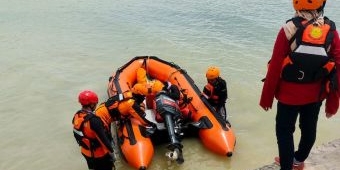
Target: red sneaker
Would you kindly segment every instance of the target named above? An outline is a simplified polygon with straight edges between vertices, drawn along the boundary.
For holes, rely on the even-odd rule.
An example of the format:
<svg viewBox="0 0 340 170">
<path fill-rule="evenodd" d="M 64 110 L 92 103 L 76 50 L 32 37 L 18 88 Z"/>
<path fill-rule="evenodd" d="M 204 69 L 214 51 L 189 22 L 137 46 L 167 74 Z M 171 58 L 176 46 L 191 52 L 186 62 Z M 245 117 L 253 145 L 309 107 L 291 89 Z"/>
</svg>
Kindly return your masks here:
<svg viewBox="0 0 340 170">
<path fill-rule="evenodd" d="M 293 170 L 303 170 L 304 168 L 304 162 L 294 162 L 293 165 Z M 280 167 L 280 157 L 275 157 L 274 160 L 275 160 L 275 164 L 279 165 Z"/>
<path fill-rule="evenodd" d="M 280 157 L 275 157 L 274 159 L 275 163 L 274 161 L 275 164 L 280 166 Z"/>
<path fill-rule="evenodd" d="M 293 165 L 293 170 L 303 170 L 304 168 L 304 162 L 294 162 Z"/>
</svg>

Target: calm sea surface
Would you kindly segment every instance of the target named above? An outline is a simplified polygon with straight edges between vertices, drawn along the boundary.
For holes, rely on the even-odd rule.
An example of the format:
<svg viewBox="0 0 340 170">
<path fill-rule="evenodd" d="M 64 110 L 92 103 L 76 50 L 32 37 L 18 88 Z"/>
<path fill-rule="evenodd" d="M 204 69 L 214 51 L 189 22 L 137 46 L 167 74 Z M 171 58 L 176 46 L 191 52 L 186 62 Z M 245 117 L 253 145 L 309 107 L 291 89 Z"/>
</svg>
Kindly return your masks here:
<svg viewBox="0 0 340 170">
<path fill-rule="evenodd" d="M 92 89 L 99 94 L 102 101 L 106 99 L 106 87 L 108 79 L 112 72 L 135 56 L 142 55 L 152 55 L 174 62 L 186 70 L 195 81 L 198 87 L 203 88 L 205 81 L 204 72 L 209 64 L 221 67 L 223 77 L 227 80 L 230 99 L 227 104 L 230 120 L 237 137 L 237 143 L 234 155 L 230 158 L 217 156 L 204 148 L 198 139 L 183 140 L 186 163 L 180 166 L 168 163 L 164 158 L 165 147 L 161 146 L 157 150 L 150 170 L 191 170 L 195 169 L 202 170 L 210 169 L 217 170 L 251 170 L 273 162 L 273 157 L 277 155 L 276 140 L 274 130 L 275 109 L 268 112 L 263 111 L 258 105 L 262 84 L 260 80 L 264 77 L 266 70 L 266 63 L 270 57 L 276 34 L 283 23 L 293 15 L 291 1 L 287 0 L 268 1 L 258 0 L 207 0 L 203 1 L 185 0 L 152 0 L 148 1 L 130 0 L 117 1 L 109 0 L 10 0 L 1 0 L 0 6 L 0 170 L 87 170 L 86 164 L 73 137 L 71 121 L 73 114 L 80 107 L 77 101 L 77 94 L 84 89 Z M 340 114 L 327 121 L 322 111 L 319 121 L 317 145 L 340 137 L 337 129 L 340 129 Z M 340 24 L 340 2 L 329 1 L 326 8 L 326 15 Z M 118 161 L 118 170 L 127 170 L 131 169 L 122 161 Z"/>
</svg>

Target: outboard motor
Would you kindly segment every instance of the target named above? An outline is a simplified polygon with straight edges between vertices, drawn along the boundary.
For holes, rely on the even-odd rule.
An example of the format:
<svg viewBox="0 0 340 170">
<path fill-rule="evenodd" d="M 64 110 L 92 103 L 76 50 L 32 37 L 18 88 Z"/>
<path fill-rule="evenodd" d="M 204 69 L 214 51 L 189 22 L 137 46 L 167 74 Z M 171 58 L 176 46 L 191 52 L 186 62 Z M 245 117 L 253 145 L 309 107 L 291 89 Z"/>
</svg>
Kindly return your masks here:
<svg viewBox="0 0 340 170">
<path fill-rule="evenodd" d="M 177 123 L 177 122 L 181 115 L 178 104 L 176 101 L 169 97 L 165 91 L 160 91 L 156 96 L 155 100 L 156 102 L 156 111 L 163 117 L 168 134 L 169 135 L 170 143 L 168 146 L 169 152 L 165 155 L 171 160 L 176 160 L 177 164 L 181 164 L 185 161 L 184 160 L 182 152 L 183 145 L 180 142 L 181 129 L 180 128 Z"/>
</svg>

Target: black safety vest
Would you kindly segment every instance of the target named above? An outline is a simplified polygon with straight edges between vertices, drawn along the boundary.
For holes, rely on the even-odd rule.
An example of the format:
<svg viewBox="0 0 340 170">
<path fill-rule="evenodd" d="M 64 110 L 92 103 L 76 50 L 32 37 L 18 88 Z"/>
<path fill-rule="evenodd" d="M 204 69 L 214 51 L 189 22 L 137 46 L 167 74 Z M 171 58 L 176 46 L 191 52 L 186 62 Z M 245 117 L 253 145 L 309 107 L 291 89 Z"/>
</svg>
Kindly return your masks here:
<svg viewBox="0 0 340 170">
<path fill-rule="evenodd" d="M 330 46 L 334 37 L 333 32 L 335 29 L 335 23 L 324 16 L 324 25 L 320 26 L 313 24 L 313 20 L 307 21 L 300 17 L 296 17 L 286 22 L 292 21 L 297 29 L 295 34 L 290 41 L 290 46 L 294 41 L 296 44 L 296 48 L 291 50 L 291 52 L 284 60 L 282 67 L 282 71 L 281 76 L 285 81 L 299 83 L 309 83 L 318 81 L 323 79 L 329 75 L 335 68 L 334 66 L 335 64 L 332 57 L 328 54 Z"/>
</svg>

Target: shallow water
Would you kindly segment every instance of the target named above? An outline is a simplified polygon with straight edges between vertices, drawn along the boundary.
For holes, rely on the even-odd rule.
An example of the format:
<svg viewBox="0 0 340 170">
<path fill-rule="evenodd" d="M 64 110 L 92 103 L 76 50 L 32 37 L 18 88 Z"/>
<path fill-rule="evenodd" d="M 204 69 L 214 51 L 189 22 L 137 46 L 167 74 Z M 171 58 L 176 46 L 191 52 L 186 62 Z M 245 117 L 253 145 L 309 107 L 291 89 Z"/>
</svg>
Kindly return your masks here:
<svg viewBox="0 0 340 170">
<path fill-rule="evenodd" d="M 198 139 L 183 140 L 186 162 L 180 166 L 168 163 L 164 158 L 165 147 L 158 148 L 150 170 L 174 169 L 189 170 L 194 169 L 235 170 L 254 169 L 270 162 L 277 153 L 274 126 L 275 111 L 264 112 L 258 105 L 262 84 L 260 80 L 264 77 L 267 61 L 270 57 L 276 34 L 280 27 L 293 13 L 290 1 L 224 0 L 198 2 L 190 0 L 135 1 L 131 0 L 120 1 L 66 0 L 55 1 L 49 0 L 15 0 L 13 1 L 0 1 L 0 104 L 0 123 L 2 127 L 0 131 L 0 169 L 6 170 L 33 169 L 55 170 L 60 169 L 82 170 L 87 168 L 74 140 L 71 130 L 71 120 L 74 113 L 79 107 L 77 100 L 78 93 L 84 89 L 91 89 L 97 92 L 102 100 L 106 99 L 106 88 L 108 77 L 119 67 L 137 55 L 152 55 L 174 62 L 186 70 L 195 81 L 198 87 L 202 88 L 205 82 L 204 73 L 208 65 L 215 65 L 221 67 L 222 75 L 228 82 L 229 98 L 227 105 L 231 123 L 236 134 L 237 142 L 235 153 L 231 158 L 217 156 L 205 149 Z M 340 126 L 338 115 L 328 121 L 321 112 L 316 146 L 340 136 L 336 131 Z M 325 14 L 339 24 L 340 3 L 328 2 Z M 120 169 L 131 169 L 121 160 L 116 166 Z"/>
</svg>

